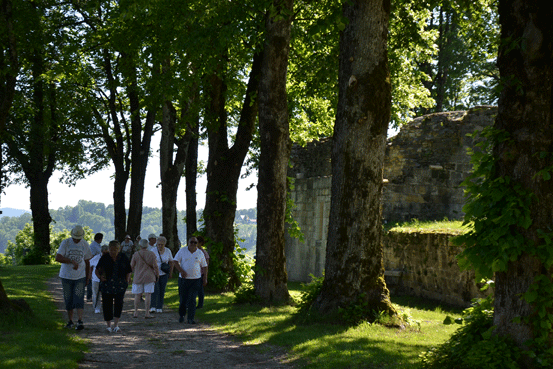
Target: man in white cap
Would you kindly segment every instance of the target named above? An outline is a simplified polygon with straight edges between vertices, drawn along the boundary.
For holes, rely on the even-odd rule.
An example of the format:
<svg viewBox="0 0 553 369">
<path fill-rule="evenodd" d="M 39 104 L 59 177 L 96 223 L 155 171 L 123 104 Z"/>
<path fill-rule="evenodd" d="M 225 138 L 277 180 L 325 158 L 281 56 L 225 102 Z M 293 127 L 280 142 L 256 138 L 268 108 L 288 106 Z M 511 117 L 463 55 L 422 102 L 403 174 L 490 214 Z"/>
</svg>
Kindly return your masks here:
<svg viewBox="0 0 553 369">
<path fill-rule="evenodd" d="M 79 331 L 85 328 L 82 320 L 83 316 L 85 290 L 85 286 L 91 278 L 89 261 L 92 257 L 91 251 L 88 243 L 84 239 L 85 232 L 81 225 L 76 225 L 71 232 L 71 237 L 62 241 L 58 249 L 55 260 L 61 263 L 59 275 L 61 279 L 62 283 L 65 305 L 69 320 L 65 328 L 74 328 Z M 73 322 L 73 310 L 77 309 L 78 319 L 77 326 Z"/>
</svg>

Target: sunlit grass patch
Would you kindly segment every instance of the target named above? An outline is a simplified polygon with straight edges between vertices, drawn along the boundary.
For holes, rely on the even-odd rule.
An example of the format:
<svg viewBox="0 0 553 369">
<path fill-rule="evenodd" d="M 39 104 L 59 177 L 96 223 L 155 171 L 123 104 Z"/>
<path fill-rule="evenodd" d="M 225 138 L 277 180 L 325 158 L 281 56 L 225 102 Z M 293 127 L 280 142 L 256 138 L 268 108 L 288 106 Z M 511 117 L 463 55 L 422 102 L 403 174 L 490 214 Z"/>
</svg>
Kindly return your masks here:
<svg viewBox="0 0 553 369">
<path fill-rule="evenodd" d="M 0 266 L 0 278 L 9 298 L 14 299 L 24 299 L 32 309 L 33 314 L 21 313 L 16 313 L 5 315 L 0 320 L 0 364 L 2 368 L 76 368 L 86 349 L 86 344 L 83 340 L 63 330 L 64 318 L 59 313 L 51 296 L 46 289 L 46 281 L 50 278 L 55 276 L 59 270 L 59 265 L 42 265 L 38 266 Z"/>
</svg>

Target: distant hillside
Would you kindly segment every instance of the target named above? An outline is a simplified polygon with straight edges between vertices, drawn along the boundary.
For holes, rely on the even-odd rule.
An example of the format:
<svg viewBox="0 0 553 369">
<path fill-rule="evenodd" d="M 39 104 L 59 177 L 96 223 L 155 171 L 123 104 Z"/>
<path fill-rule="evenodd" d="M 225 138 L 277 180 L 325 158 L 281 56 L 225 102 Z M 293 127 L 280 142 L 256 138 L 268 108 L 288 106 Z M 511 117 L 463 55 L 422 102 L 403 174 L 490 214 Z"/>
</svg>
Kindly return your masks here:
<svg viewBox="0 0 553 369">
<path fill-rule="evenodd" d="M 104 240 L 114 240 L 113 214 L 114 210 L 113 205 L 106 206 L 102 203 L 80 200 L 75 207 L 68 206 L 55 210 L 50 208 L 50 214 L 53 220 L 52 225 L 52 232 L 59 232 L 71 228 L 76 224 L 90 227 L 94 233 L 101 231 L 104 235 Z M 32 224 L 32 217 L 29 211 L 8 208 L 4 208 L 0 222 L 0 253 L 4 252 L 8 241 L 15 242 L 16 235 L 28 223 Z M 238 230 L 240 246 L 248 250 L 254 250 L 257 236 L 255 220 L 258 212 L 254 209 L 244 209 L 236 211 L 235 226 Z M 144 239 L 150 233 L 158 234 L 162 233 L 162 218 L 161 209 L 157 208 L 144 207 L 142 216 L 141 235 Z M 177 227 L 180 240 L 186 239 L 186 226 L 184 220 L 187 214 L 183 211 L 179 211 L 177 217 Z M 203 208 L 196 213 L 197 219 L 202 219 Z M 199 227 L 203 226 L 200 221 Z"/>
<path fill-rule="evenodd" d="M 0 208 L 0 211 L 2 211 L 2 214 L 0 214 L 0 218 L 5 216 L 12 217 L 18 217 L 23 214 L 27 213 L 31 213 L 29 211 L 25 210 L 9 208 Z"/>
</svg>

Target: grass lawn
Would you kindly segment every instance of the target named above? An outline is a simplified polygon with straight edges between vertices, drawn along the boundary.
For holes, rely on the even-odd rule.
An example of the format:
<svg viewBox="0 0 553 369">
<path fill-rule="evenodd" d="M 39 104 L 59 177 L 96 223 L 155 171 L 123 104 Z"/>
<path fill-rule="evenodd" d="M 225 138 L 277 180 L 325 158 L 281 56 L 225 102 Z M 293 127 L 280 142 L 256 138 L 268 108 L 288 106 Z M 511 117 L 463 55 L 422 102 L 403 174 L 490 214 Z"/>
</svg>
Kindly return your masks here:
<svg viewBox="0 0 553 369">
<path fill-rule="evenodd" d="M 294 315 L 296 308 L 291 306 L 265 307 L 247 304 L 232 305 L 233 293 L 207 295 L 203 310 L 196 311 L 199 320 L 208 322 L 214 329 L 233 335 L 246 344 L 255 345 L 266 343 L 283 347 L 292 355 L 293 360 L 299 362 L 299 367 L 310 368 L 417 368 L 420 353 L 447 340 L 459 326 L 441 324 L 446 316 L 459 317 L 461 310 L 442 307 L 423 300 L 408 297 L 392 298 L 393 302 L 400 311 L 408 313 L 413 319 L 420 322 L 420 328 L 396 329 L 364 323 L 354 327 L 346 327 L 333 324 L 297 324 Z M 173 308 L 178 308 L 178 298 L 176 290 L 176 280 L 172 278 L 166 302 Z M 289 290 L 294 299 L 299 299 L 302 287 L 300 283 L 289 283 Z"/>
<path fill-rule="evenodd" d="M 53 300 L 46 290 L 46 280 L 56 275 L 59 271 L 59 265 L 42 265 L 38 266 L 0 266 L 0 277 L 4 288 L 9 298 L 24 298 L 34 312 L 32 316 L 19 314 L 1 316 L 0 322 L 0 368 L 77 368 L 79 360 L 83 358 L 83 352 L 87 347 L 84 341 L 73 335 L 68 334 L 63 328 L 65 323 L 65 318 L 57 311 Z"/>
<path fill-rule="evenodd" d="M 449 309 L 412 298 L 396 298 L 392 300 L 399 309 L 418 321 L 421 325 L 408 329 L 394 329 L 366 323 L 351 327 L 320 323 L 305 325 L 297 324 L 294 315 L 296 308 L 291 306 L 265 307 L 246 304 L 232 305 L 233 293 L 207 294 L 204 308 L 196 313 L 200 321 L 209 323 L 213 329 L 234 335 L 238 340 L 253 346 L 265 343 L 282 347 L 287 350 L 298 367 L 311 368 L 417 368 L 418 354 L 446 340 L 458 326 L 441 324 L 446 316 L 459 317 L 460 309 Z M 66 319 L 58 313 L 50 296 L 46 291 L 45 280 L 57 274 L 59 265 L 46 266 L 0 266 L 0 277 L 9 298 L 24 298 L 34 311 L 34 316 L 3 316 L 0 322 L 0 368 L 76 368 L 87 348 L 86 342 L 62 329 Z M 178 306 L 177 279 L 173 278 L 169 280 L 165 303 L 175 310 Z M 289 290 L 294 299 L 299 299 L 302 286 L 298 283 L 289 283 Z"/>
</svg>

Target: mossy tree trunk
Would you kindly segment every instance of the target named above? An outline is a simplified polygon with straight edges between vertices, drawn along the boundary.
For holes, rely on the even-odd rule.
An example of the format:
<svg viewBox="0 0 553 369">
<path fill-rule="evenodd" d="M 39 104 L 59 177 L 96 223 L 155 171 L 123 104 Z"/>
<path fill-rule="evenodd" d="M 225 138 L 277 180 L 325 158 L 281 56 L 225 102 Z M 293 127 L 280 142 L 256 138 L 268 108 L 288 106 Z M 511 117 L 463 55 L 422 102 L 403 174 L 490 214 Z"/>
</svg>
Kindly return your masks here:
<svg viewBox="0 0 553 369">
<path fill-rule="evenodd" d="M 340 39 L 339 96 L 337 114 L 333 139 L 331 205 L 325 269 L 325 278 L 321 292 L 314 304 L 314 308 L 324 315 L 337 313 L 338 308 L 345 308 L 354 304 L 367 303 L 365 314 L 369 319 L 374 310 L 395 314 L 384 279 L 381 215 L 381 205 L 383 166 L 387 132 L 391 109 L 391 89 L 387 55 L 387 38 L 390 1 L 369 0 L 344 1 L 343 14 L 349 21 Z"/>
<path fill-rule="evenodd" d="M 493 150 L 498 164 L 496 176 L 500 178 L 509 178 L 518 185 L 534 194 L 536 200 L 531 203 L 530 214 L 533 223 L 529 228 L 517 227 L 517 231 L 536 246 L 525 250 L 516 261 L 510 261 L 505 272 L 495 273 L 495 296 L 494 319 L 498 334 L 511 337 L 523 349 L 527 341 L 537 337 L 538 333 L 531 323 L 516 323 L 513 318 L 535 316 L 540 309 L 520 297 L 541 278 L 551 279 L 552 271 L 544 261 L 542 250 L 546 250 L 552 246 L 547 245 L 539 230 L 551 235 L 551 221 L 553 217 L 553 182 L 538 173 L 543 170 L 550 172 L 553 165 L 553 128 L 552 122 L 553 100 L 553 26 L 551 20 L 553 16 L 553 8 L 550 3 L 534 0 L 500 0 L 499 7 L 501 30 L 501 38 L 498 64 L 503 88 L 499 101 L 498 115 L 494 127 L 508 132 L 510 140 L 501 143 Z M 540 290 L 539 295 L 544 296 L 552 292 Z M 549 338 L 549 348 L 552 342 Z"/>
<path fill-rule="evenodd" d="M 289 115 L 286 86 L 294 0 L 272 0 L 272 9 L 268 11 L 266 25 L 266 35 L 259 93 L 259 120 L 260 148 L 257 211 L 257 237 L 255 275 L 254 280 L 255 294 L 268 303 L 289 301 L 285 256 L 285 221 L 287 190 L 287 171 L 291 145 L 289 129 Z"/>
</svg>

